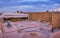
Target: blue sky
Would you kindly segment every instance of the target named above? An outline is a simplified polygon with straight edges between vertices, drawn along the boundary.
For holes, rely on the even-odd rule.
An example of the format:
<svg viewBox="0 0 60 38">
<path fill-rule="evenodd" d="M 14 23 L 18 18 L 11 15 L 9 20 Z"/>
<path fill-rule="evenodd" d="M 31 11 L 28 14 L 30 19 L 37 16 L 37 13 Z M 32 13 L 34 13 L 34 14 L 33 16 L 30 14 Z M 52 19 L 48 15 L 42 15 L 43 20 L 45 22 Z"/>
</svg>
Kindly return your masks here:
<svg viewBox="0 0 60 38">
<path fill-rule="evenodd" d="M 55 10 L 55 12 L 58 8 L 60 11 L 60 0 L 0 0 L 0 11 L 3 12 L 13 12 L 17 10 L 21 11 L 19 10 L 21 10 L 25 12 L 40 12 L 48 10 L 50 11 Z"/>
</svg>

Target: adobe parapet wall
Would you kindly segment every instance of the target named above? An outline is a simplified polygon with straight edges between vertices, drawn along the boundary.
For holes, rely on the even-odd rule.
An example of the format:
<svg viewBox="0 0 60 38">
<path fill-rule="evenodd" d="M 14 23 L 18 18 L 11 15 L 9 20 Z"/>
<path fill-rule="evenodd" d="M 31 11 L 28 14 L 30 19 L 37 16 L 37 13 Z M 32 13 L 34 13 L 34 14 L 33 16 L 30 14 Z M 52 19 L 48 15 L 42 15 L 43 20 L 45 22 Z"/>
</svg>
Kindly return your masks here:
<svg viewBox="0 0 60 38">
<path fill-rule="evenodd" d="M 32 13 L 33 12 L 29 13 L 29 18 L 32 20 L 40 20 L 47 21 L 51 21 L 52 17 L 52 13 L 44 12 L 38 12 Z"/>
<path fill-rule="evenodd" d="M 54 26 L 52 27 L 58 28 L 59 27 L 60 29 L 60 12 L 36 12 L 34 13 L 30 12 L 29 15 L 29 19 L 34 20 L 43 20 L 44 21 L 49 22 Z"/>
<path fill-rule="evenodd" d="M 60 28 L 60 13 L 52 13 L 52 23 L 53 27 L 58 28 Z"/>
</svg>

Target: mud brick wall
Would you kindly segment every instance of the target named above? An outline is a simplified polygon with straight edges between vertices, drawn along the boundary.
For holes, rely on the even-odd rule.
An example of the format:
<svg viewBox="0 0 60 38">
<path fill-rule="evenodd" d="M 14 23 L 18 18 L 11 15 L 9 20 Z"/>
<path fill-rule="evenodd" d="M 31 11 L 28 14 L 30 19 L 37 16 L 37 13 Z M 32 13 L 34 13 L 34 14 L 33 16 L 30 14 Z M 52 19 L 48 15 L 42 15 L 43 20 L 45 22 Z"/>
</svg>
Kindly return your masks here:
<svg viewBox="0 0 60 38">
<path fill-rule="evenodd" d="M 33 12 L 29 13 L 29 19 L 34 20 L 40 20 L 47 21 L 51 21 L 52 17 L 51 13 L 45 12 L 38 12 L 32 13 Z"/>
<path fill-rule="evenodd" d="M 60 13 L 52 13 L 52 23 L 53 27 L 58 28 L 60 28 Z"/>
</svg>

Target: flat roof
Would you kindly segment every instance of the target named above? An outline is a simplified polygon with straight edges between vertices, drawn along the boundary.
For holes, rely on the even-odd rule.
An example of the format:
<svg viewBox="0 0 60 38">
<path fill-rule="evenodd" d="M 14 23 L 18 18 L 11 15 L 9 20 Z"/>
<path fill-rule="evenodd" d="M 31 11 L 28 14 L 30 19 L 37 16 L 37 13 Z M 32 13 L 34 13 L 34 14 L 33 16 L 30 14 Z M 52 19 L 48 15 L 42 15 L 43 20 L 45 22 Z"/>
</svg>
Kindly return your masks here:
<svg viewBox="0 0 60 38">
<path fill-rule="evenodd" d="M 25 17 L 29 17 L 29 14 L 19 13 L 3 13 L 1 16 L 1 17 L 6 18 L 18 18 Z"/>
</svg>

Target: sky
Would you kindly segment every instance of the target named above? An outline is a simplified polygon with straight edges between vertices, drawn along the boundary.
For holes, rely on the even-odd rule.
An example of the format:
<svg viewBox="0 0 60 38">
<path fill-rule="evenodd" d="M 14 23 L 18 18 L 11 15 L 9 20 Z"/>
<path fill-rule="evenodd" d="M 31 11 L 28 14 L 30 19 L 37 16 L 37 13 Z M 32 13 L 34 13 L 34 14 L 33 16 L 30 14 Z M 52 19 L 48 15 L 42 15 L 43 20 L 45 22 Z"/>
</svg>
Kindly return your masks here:
<svg viewBox="0 0 60 38">
<path fill-rule="evenodd" d="M 18 10 L 20 11 L 29 12 L 43 12 L 47 10 L 52 11 L 52 10 L 55 11 L 58 9 L 60 12 L 60 0 L 0 0 L 0 12 L 14 12 Z"/>
</svg>

